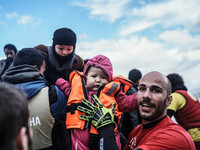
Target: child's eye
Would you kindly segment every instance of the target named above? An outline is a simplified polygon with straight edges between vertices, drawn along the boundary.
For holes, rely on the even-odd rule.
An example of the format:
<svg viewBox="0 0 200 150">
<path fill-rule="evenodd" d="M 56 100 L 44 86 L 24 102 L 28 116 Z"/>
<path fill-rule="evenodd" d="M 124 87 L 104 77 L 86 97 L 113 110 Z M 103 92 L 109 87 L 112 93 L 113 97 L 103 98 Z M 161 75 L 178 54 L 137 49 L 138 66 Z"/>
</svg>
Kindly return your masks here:
<svg viewBox="0 0 200 150">
<path fill-rule="evenodd" d="M 100 77 L 103 79 L 106 79 L 106 77 L 104 76 Z"/>
</svg>

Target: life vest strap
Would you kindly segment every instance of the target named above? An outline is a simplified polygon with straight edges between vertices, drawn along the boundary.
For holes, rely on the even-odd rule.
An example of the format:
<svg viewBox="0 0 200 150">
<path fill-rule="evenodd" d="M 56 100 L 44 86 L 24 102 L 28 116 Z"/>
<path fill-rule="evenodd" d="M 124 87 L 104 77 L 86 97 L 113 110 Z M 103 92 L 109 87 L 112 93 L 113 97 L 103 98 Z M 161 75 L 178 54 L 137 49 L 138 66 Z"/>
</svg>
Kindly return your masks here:
<svg viewBox="0 0 200 150">
<path fill-rule="evenodd" d="M 82 106 L 85 104 L 81 103 L 72 103 L 71 105 L 67 106 L 66 111 L 67 109 L 67 113 L 75 114 L 75 110 L 76 111 L 78 106 Z M 87 121 L 85 121 L 85 124 L 83 130 L 84 130 L 88 129 L 90 132 L 91 124 L 91 123 Z M 85 115 L 87 115 L 86 113 Z"/>
<path fill-rule="evenodd" d="M 105 93 L 109 96 L 114 93 L 115 90 L 117 89 L 118 85 L 119 84 L 113 83 L 111 87 L 111 88 Z"/>
<path fill-rule="evenodd" d="M 114 116 L 114 120 L 118 126 L 118 124 L 119 118 L 116 116 Z"/>
<path fill-rule="evenodd" d="M 68 114 L 70 111 L 71 114 L 75 114 L 75 110 L 76 111 L 78 106 L 83 106 L 83 103 L 72 103 L 71 105 L 67 106 L 66 110 Z"/>
</svg>

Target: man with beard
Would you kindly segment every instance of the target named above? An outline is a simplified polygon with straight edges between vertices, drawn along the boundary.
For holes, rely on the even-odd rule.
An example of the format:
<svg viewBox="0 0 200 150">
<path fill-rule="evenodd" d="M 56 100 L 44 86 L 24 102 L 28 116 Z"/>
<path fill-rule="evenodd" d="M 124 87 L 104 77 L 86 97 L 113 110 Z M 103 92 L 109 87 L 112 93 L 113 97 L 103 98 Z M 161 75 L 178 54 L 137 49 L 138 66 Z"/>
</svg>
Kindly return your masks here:
<svg viewBox="0 0 200 150">
<path fill-rule="evenodd" d="M 6 58 L 7 59 L 0 60 L 0 78 L 9 67 L 13 61 L 13 59 L 15 56 L 17 52 L 17 47 L 16 49 L 15 45 L 11 44 L 6 44 L 4 47 L 4 51 Z"/>
<path fill-rule="evenodd" d="M 29 124 L 29 116 L 28 103 L 27 98 L 24 92 L 18 88 L 12 85 L 5 83 L 0 82 L 0 111 L 1 109 L 0 118 L 0 133 L 1 137 L 0 144 L 0 149 L 3 150 L 31 150 L 31 132 Z"/>
<path fill-rule="evenodd" d="M 195 150 L 195 146 L 193 141 L 189 134 L 180 126 L 172 121 L 167 115 L 167 106 L 169 106 L 172 100 L 172 96 L 170 95 L 171 91 L 171 84 L 169 80 L 162 74 L 158 72 L 150 72 L 145 75 L 141 80 L 138 87 L 137 102 L 138 107 L 140 115 L 142 119 L 142 124 L 136 127 L 129 135 L 128 141 L 125 147 L 125 150 L 133 150 L 160 149 L 166 149 Z"/>
<path fill-rule="evenodd" d="M 142 119 L 142 124 L 137 126 L 129 135 L 127 144 L 123 150 L 158 150 L 162 149 L 169 150 L 167 149 L 186 150 L 195 150 L 195 146 L 190 135 L 180 126 L 170 119 L 167 115 L 167 106 L 169 106 L 172 100 L 171 91 L 171 84 L 167 77 L 160 73 L 155 71 L 146 74 L 141 80 L 138 87 L 137 100 L 138 110 L 140 115 Z M 104 107 L 99 108 L 94 105 L 86 104 L 92 108 L 92 109 L 85 107 L 90 113 L 91 123 L 95 123 L 101 126 L 100 131 L 100 141 L 99 143 L 100 149 L 111 150 L 116 150 L 116 142 L 114 139 L 114 121 L 112 120 L 113 112 L 109 111 L 109 109 Z M 131 103 L 127 102 L 130 106 L 128 107 L 132 108 Z M 99 116 L 99 111 L 103 112 Z M 132 100 L 132 104 L 134 104 L 134 100 Z M 99 119 L 96 118 L 97 114 Z M 110 118 L 111 121 L 107 120 Z M 82 112 L 87 112 L 86 110 Z"/>
</svg>

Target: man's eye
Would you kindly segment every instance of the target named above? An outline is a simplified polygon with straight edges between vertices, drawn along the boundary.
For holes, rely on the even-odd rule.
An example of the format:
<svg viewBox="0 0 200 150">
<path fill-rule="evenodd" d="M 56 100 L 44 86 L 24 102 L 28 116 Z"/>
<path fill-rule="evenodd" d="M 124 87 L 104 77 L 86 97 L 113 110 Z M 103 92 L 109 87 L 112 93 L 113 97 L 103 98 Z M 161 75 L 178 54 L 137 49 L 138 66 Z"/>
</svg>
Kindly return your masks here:
<svg viewBox="0 0 200 150">
<path fill-rule="evenodd" d="M 155 93 L 160 93 L 160 90 L 156 89 L 152 89 L 152 92 Z"/>
<path fill-rule="evenodd" d="M 139 86 L 138 91 L 145 91 L 145 88 L 141 87 L 140 88 Z"/>
</svg>

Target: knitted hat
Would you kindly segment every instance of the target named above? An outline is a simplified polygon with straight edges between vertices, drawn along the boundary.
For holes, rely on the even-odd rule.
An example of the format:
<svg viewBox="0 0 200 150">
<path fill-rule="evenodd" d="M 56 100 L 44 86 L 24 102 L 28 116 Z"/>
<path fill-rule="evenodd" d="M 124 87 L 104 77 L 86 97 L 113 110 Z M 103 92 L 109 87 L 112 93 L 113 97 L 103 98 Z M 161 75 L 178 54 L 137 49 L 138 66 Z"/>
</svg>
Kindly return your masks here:
<svg viewBox="0 0 200 150">
<path fill-rule="evenodd" d="M 54 32 L 53 37 L 53 45 L 55 46 L 56 44 L 61 45 L 72 45 L 74 48 L 75 51 L 76 43 L 76 35 L 71 29 L 65 28 L 61 28 L 59 29 L 58 29 Z"/>
<path fill-rule="evenodd" d="M 141 70 L 135 69 L 131 69 L 133 70 L 130 70 L 128 77 L 131 81 L 135 83 L 139 80 L 141 79 L 142 75 L 140 71 Z"/>
<path fill-rule="evenodd" d="M 112 80 L 113 74 L 113 70 L 112 65 L 109 59 L 110 58 L 105 57 L 107 56 L 102 55 L 98 55 L 88 60 L 88 62 L 87 62 L 83 71 L 85 75 L 86 75 L 90 67 L 91 66 L 95 66 L 99 67 L 107 74 L 109 82 Z"/>
</svg>

